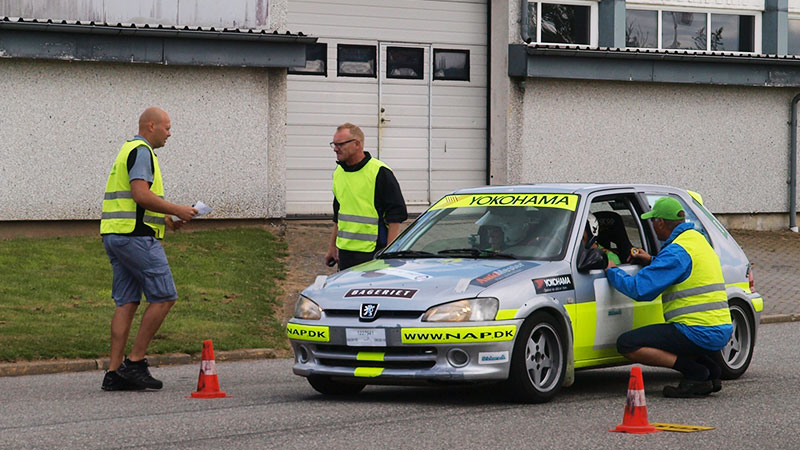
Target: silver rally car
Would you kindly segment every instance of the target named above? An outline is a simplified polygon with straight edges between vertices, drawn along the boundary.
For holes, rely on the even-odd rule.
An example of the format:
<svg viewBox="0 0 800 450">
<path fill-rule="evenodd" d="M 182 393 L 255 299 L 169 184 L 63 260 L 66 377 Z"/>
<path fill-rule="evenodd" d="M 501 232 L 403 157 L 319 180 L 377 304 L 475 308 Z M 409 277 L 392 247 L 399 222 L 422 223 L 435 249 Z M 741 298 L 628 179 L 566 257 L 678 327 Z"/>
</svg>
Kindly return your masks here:
<svg viewBox="0 0 800 450">
<path fill-rule="evenodd" d="M 634 246 L 656 255 L 661 245 L 649 223 L 638 218 L 662 196 L 671 196 L 682 202 L 689 222 L 708 238 L 722 263 L 734 331 L 729 343 L 716 357 L 727 380 L 741 376 L 750 364 L 763 302 L 762 297 L 753 291 L 753 278 L 746 255 L 726 230 L 703 205 L 699 194 L 671 187 L 650 185 L 544 184 L 465 189 L 449 194 L 428 209 L 374 260 L 327 277 L 322 275 L 302 293 L 286 329 L 295 355 L 293 373 L 306 377 L 313 388 L 324 394 L 356 394 L 367 384 L 466 383 L 505 380 L 515 399 L 525 402 L 545 402 L 574 381 L 574 370 L 629 363 L 615 350 L 616 337 L 628 330 L 663 321 L 660 297 L 650 302 L 635 302 L 609 286 L 603 270 L 612 253 L 620 257 L 622 270 L 634 275 L 641 267 L 624 262 Z"/>
</svg>

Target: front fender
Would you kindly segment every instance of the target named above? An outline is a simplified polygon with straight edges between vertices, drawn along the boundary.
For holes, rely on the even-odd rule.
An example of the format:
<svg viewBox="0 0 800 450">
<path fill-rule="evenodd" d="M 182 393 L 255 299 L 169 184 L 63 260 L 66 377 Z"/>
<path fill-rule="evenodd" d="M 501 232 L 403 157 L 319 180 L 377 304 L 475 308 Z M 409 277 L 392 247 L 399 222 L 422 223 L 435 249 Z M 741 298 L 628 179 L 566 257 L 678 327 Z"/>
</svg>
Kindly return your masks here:
<svg viewBox="0 0 800 450">
<path fill-rule="evenodd" d="M 526 301 L 516 312 L 514 319 L 525 319 L 535 312 L 540 311 L 546 311 L 558 320 L 562 328 L 563 334 L 566 340 L 566 362 L 567 364 L 565 376 L 562 386 L 567 387 L 571 386 L 574 382 L 574 355 L 573 350 L 574 342 L 571 319 L 568 313 L 561 303 L 553 297 L 538 295 Z"/>
</svg>

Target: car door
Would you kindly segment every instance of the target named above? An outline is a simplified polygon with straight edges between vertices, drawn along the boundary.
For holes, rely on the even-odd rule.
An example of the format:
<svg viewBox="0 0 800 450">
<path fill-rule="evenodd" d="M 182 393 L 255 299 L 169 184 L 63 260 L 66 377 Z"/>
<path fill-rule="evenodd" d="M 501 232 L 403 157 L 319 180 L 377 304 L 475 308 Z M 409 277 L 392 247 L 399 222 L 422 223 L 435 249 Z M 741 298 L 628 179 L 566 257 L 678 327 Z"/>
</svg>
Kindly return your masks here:
<svg viewBox="0 0 800 450">
<path fill-rule="evenodd" d="M 619 335 L 631 329 L 662 321 L 660 297 L 650 302 L 636 302 L 610 286 L 603 270 L 578 271 L 576 266 L 575 274 L 577 325 L 575 335 L 575 359 L 577 368 L 615 362 L 623 358 L 616 352 L 616 341 Z M 656 244 L 648 227 L 639 217 L 645 208 L 635 192 L 629 190 L 614 193 L 602 192 L 591 196 L 576 224 L 576 252 L 573 260 L 578 261 L 579 252 L 586 251 L 582 236 L 589 213 L 595 215 L 599 224 L 598 245 L 606 251 L 617 255 L 620 260 L 619 267 L 630 275 L 634 275 L 640 270 L 640 266 L 628 263 L 627 258 L 632 247 L 643 248 L 649 252 L 655 252 Z"/>
</svg>

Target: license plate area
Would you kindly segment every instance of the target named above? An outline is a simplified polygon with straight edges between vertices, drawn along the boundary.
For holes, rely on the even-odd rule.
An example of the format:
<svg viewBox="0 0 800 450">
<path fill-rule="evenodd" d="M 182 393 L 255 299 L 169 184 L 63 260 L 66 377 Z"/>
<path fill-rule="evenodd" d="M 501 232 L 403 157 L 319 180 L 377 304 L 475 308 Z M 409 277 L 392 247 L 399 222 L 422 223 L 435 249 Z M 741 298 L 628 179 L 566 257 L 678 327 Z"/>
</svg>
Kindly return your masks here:
<svg viewBox="0 0 800 450">
<path fill-rule="evenodd" d="M 377 347 L 386 347 L 386 342 L 385 329 L 381 328 L 346 328 L 346 341 L 348 346 Z"/>
</svg>

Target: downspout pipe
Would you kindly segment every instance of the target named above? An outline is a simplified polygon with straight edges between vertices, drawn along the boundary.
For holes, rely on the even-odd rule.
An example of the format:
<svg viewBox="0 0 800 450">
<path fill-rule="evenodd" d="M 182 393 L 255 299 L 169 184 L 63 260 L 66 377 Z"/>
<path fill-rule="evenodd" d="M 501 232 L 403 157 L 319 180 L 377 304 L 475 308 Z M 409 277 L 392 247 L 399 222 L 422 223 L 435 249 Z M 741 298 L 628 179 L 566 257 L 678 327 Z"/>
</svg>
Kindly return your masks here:
<svg viewBox="0 0 800 450">
<path fill-rule="evenodd" d="M 528 0 L 521 0 L 521 9 L 520 30 L 520 34 L 523 41 L 527 44 L 531 42 L 531 38 L 529 32 L 529 24 L 530 16 L 529 18 Z"/>
<path fill-rule="evenodd" d="M 797 209 L 796 199 L 797 191 L 797 149 L 798 139 L 797 135 L 798 117 L 798 102 L 800 102 L 800 94 L 798 94 L 792 99 L 791 122 L 790 174 L 789 180 L 790 190 L 789 227 L 792 232 L 799 232 L 796 221 Z"/>
</svg>

